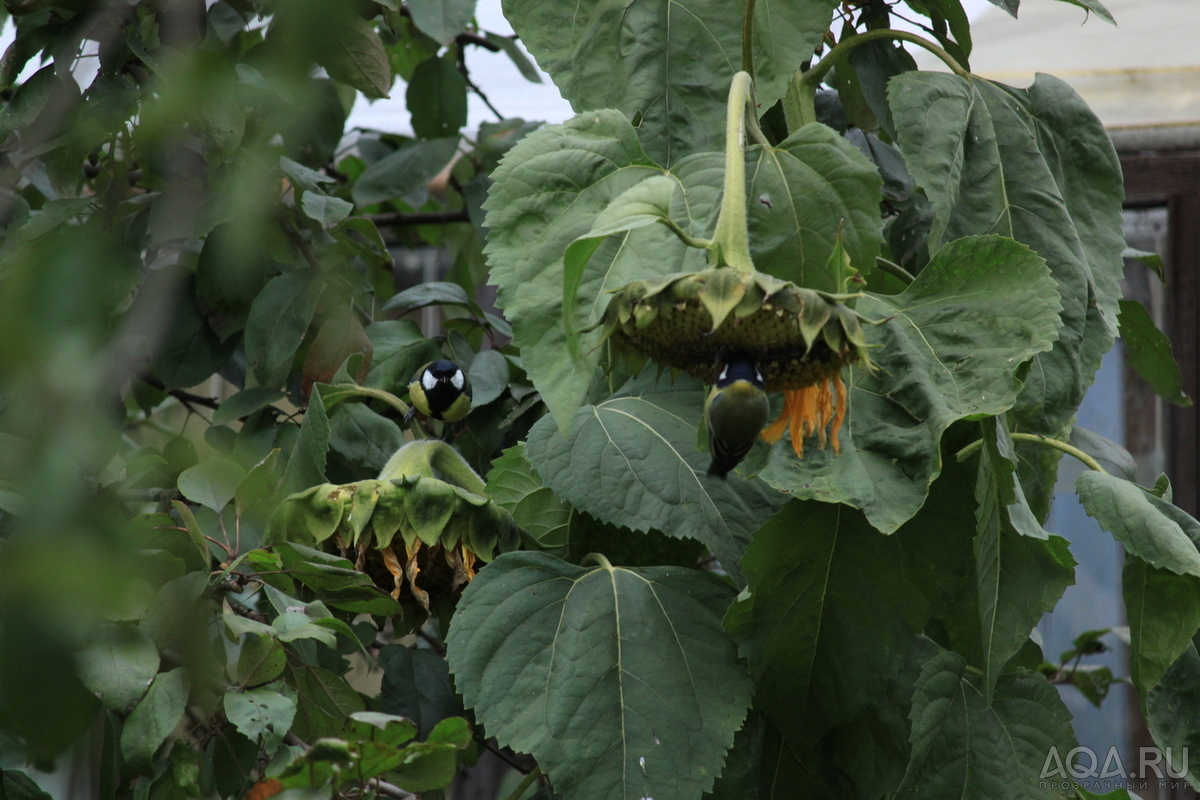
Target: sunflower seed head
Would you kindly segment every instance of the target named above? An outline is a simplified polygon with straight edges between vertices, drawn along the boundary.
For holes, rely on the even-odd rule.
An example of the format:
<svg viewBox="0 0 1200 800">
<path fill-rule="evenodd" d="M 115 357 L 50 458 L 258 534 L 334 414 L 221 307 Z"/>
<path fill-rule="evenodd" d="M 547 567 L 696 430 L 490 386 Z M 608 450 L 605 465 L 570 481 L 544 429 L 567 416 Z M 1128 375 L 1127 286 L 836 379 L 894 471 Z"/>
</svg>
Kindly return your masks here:
<svg viewBox="0 0 1200 800">
<path fill-rule="evenodd" d="M 695 273 L 682 273 L 655 280 L 631 283 L 616 292 L 608 307 L 605 322 L 606 335 L 616 350 L 632 363 L 647 357 L 664 366 L 690 373 L 708 384 L 716 381 L 717 366 L 725 353 L 742 353 L 754 359 L 766 377 L 768 391 L 792 390 L 811 386 L 836 374 L 845 366 L 858 362 L 870 369 L 860 315 L 837 298 L 759 273 L 747 274 L 728 268 L 714 268 Z"/>
</svg>

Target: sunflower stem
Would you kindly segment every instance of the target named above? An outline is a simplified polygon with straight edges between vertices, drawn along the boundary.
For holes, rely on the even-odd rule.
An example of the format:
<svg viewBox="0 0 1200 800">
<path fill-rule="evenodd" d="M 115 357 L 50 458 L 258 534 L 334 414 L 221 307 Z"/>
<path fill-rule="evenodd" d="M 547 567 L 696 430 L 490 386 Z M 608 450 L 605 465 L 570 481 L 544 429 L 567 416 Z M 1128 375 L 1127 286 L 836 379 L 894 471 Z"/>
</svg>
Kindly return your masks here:
<svg viewBox="0 0 1200 800">
<path fill-rule="evenodd" d="M 744 150 L 748 116 L 754 107 L 752 98 L 753 84 L 749 74 L 743 71 L 734 75 L 728 99 L 725 154 L 725 172 L 722 202 L 710 250 L 716 257 L 716 265 L 732 267 L 745 273 L 753 273 L 755 269 L 750 254 L 747 224 L 745 162 Z"/>
<path fill-rule="evenodd" d="M 876 261 L 877 267 L 882 271 L 889 274 L 910 285 L 915 281 L 915 277 L 901 266 L 881 256 L 877 256 Z"/>
<path fill-rule="evenodd" d="M 529 772 L 509 796 L 508 800 L 520 800 L 532 784 L 541 777 L 542 773 L 539 765 L 533 771 Z"/>
<path fill-rule="evenodd" d="M 782 102 L 788 134 L 793 133 L 807 124 L 817 121 L 815 106 L 816 84 L 808 84 L 802 79 L 809 73 L 797 71 L 790 79 Z"/>
<path fill-rule="evenodd" d="M 701 249 L 709 249 L 713 244 L 712 240 L 697 238 L 691 236 L 685 231 L 673 220 L 667 217 L 663 217 L 658 221 L 674 233 L 686 246 Z"/>
<path fill-rule="evenodd" d="M 614 568 L 610 561 L 603 554 L 594 552 L 586 555 L 582 560 L 584 562 L 591 561 L 597 564 L 598 566 L 611 572 Z"/>
<path fill-rule="evenodd" d="M 959 77 L 969 80 L 972 75 L 962 66 L 944 49 L 935 43 L 914 33 L 893 29 L 875 29 L 845 38 L 830 50 L 828 54 L 808 70 L 793 77 L 793 82 L 797 79 L 811 86 L 813 93 L 832 67 L 841 61 L 856 47 L 873 40 L 884 39 L 906 41 L 922 47 L 938 57 Z"/>
<path fill-rule="evenodd" d="M 883 39 L 906 41 L 917 45 L 931 52 L 944 62 L 955 74 L 964 79 L 971 79 L 970 73 L 951 56 L 946 50 L 930 40 L 913 33 L 892 29 L 875 29 L 845 38 L 831 49 L 827 55 L 806 71 L 797 71 L 791 78 L 783 100 L 784 111 L 789 133 L 793 133 L 804 125 L 817 120 L 815 108 L 815 94 L 820 84 L 830 70 L 849 55 L 854 48 L 869 41 Z"/>
<path fill-rule="evenodd" d="M 1042 435 L 1023 433 L 1010 433 L 1011 438 L 1015 441 L 1026 441 L 1038 443 L 1058 450 L 1074 457 L 1090 469 L 1105 474 L 1109 474 L 1096 459 L 1079 449 L 1065 442 Z M 980 439 L 967 445 L 956 454 L 957 461 L 962 462 L 969 458 L 982 447 L 984 440 Z"/>
</svg>

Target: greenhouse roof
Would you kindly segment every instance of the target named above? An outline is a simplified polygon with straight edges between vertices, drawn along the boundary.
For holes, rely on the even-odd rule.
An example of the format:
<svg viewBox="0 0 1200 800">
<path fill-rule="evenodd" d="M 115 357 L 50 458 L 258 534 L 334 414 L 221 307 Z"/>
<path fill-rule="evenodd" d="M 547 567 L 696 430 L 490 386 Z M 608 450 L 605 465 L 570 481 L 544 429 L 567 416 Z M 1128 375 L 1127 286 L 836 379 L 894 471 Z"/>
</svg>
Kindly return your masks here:
<svg viewBox="0 0 1200 800">
<path fill-rule="evenodd" d="M 1200 29 L 1200 2 L 1193 0 L 1103 0 L 1117 23 L 1117 27 L 1075 5 L 1049 0 L 1027 0 L 1020 5 L 1019 20 L 993 7 L 971 22 L 975 46 L 971 58 L 972 72 L 1004 83 L 1023 86 L 1033 81 L 1034 70 L 1050 73 L 1069 82 L 1091 106 L 1118 142 L 1132 143 L 1145 138 L 1147 145 L 1159 146 L 1172 139 L 1176 147 L 1200 144 L 1200 50 L 1195 41 Z"/>
</svg>

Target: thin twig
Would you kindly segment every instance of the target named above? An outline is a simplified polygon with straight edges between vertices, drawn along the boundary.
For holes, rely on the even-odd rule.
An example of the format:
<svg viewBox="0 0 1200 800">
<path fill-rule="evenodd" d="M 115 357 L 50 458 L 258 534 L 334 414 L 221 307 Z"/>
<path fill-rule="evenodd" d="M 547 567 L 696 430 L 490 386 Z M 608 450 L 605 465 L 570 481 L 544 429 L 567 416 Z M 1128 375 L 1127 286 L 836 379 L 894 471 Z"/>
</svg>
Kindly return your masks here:
<svg viewBox="0 0 1200 800">
<path fill-rule="evenodd" d="M 435 652 L 444 657 L 446 652 L 446 648 L 443 642 L 433 635 L 428 633 L 422 629 L 417 629 L 416 634 L 420 638 L 427 642 Z"/>
<path fill-rule="evenodd" d="M 266 624 L 267 620 L 266 615 L 262 612 L 251 609 L 238 601 L 230 597 L 226 593 L 225 600 L 229 604 L 232 611 L 237 615 L 258 622 Z"/>
<path fill-rule="evenodd" d="M 277 217 L 279 225 L 296 246 L 310 267 L 315 270 L 320 270 L 320 264 L 312 250 L 310 243 L 303 238 L 298 231 L 281 212 Z"/>
<path fill-rule="evenodd" d="M 1061 665 L 1059 669 L 1050 681 L 1052 683 L 1071 683 L 1075 674 L 1078 670 L 1082 658 L 1085 654 L 1081 651 L 1076 654 L 1068 671 L 1065 664 Z"/>
<path fill-rule="evenodd" d="M 142 375 L 139 379 L 152 387 L 163 392 L 179 401 L 190 409 L 190 405 L 198 405 L 213 410 L 220 409 L 220 402 L 215 398 L 198 395 L 177 389 L 169 389 L 156 377 L 152 375 Z"/>
<path fill-rule="evenodd" d="M 103 171 L 99 165 L 85 162 L 83 166 L 83 171 L 86 177 L 91 178 L 97 178 Z M 129 170 L 126 174 L 128 182 L 131 186 L 136 184 L 143 178 L 143 171 L 139 168 L 137 169 Z"/>
<path fill-rule="evenodd" d="M 504 116 L 499 112 L 479 86 L 471 80 L 465 57 L 465 49 L 460 46 L 457 49 L 457 68 L 464 80 L 468 88 L 476 93 L 488 108 L 496 115 L 498 120 L 503 120 Z"/>
<path fill-rule="evenodd" d="M 447 224 L 470 221 L 466 209 L 452 211 L 430 212 L 396 212 L 368 215 L 364 217 L 378 226 L 395 226 L 434 224 Z"/>
<path fill-rule="evenodd" d="M 469 32 L 464 32 L 457 35 L 456 40 L 459 44 L 469 44 L 480 47 L 492 52 L 500 52 L 501 48 L 493 43 L 485 37 Z"/>
<path fill-rule="evenodd" d="M 530 773 L 531 769 L 522 765 L 487 740 L 477 735 L 474 739 L 487 750 L 514 769 L 526 775 Z"/>
<path fill-rule="evenodd" d="M 418 796 L 406 791 L 395 785 L 377 778 L 373 778 L 365 782 L 365 785 L 374 789 L 380 794 L 400 800 L 418 800 Z M 299 747 L 307 750 L 311 749 L 308 744 L 293 733 L 289 731 L 285 736 L 283 741 L 290 746 Z"/>
<path fill-rule="evenodd" d="M 501 121 L 505 119 L 504 115 L 493 105 L 481 88 L 472 81 L 468 75 L 464 65 L 461 71 L 468 88 L 475 92 L 488 108 L 496 115 L 497 119 Z"/>
<path fill-rule="evenodd" d="M 206 534 L 201 534 L 202 537 L 214 545 L 226 551 L 227 557 L 231 557 L 232 553 L 227 542 L 223 543 Z"/>
<path fill-rule="evenodd" d="M 404 790 L 399 787 L 378 778 L 374 778 L 366 781 L 366 786 L 374 788 L 380 794 L 400 800 L 417 800 L 417 796 Z"/>
</svg>

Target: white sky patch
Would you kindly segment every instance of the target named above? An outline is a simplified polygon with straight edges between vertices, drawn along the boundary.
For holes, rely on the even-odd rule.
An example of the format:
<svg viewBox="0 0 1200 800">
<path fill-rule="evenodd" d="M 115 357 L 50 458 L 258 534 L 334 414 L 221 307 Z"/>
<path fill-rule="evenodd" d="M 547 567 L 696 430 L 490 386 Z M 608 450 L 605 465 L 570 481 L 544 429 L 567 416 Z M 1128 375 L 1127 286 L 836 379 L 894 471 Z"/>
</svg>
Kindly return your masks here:
<svg viewBox="0 0 1200 800">
<path fill-rule="evenodd" d="M 471 79 L 504 116 L 557 124 L 573 116 L 574 112 L 547 75 L 542 72 L 542 84 L 527 82 L 505 53 L 494 53 L 476 46 L 466 46 L 466 63 Z M 406 85 L 398 79 L 390 92 L 390 99 L 371 102 L 359 94 L 347 125 L 412 135 L 412 126 L 405 100 Z M 512 35 L 512 28 L 502 14 L 500 0 L 479 0 L 476 10 L 476 19 L 481 30 L 507 36 Z M 468 122 L 464 132 L 473 139 L 481 122 L 495 122 L 498 118 L 475 93 L 468 91 Z"/>
</svg>

